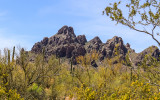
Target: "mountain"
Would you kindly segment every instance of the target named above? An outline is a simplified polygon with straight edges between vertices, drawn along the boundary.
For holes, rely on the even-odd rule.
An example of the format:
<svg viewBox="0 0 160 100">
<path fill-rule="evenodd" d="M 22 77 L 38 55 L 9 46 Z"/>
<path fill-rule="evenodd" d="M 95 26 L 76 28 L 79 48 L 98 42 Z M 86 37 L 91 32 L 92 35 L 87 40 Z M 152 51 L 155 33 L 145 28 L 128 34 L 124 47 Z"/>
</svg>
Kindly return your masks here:
<svg viewBox="0 0 160 100">
<path fill-rule="evenodd" d="M 85 35 L 82 35 L 76 36 L 72 27 L 64 26 L 60 29 L 59 29 L 57 33 L 51 37 L 50 38 L 46 37 L 41 41 L 36 43 L 34 43 L 36 44 L 32 47 L 31 52 L 37 54 L 42 53 L 44 47 L 45 51 L 45 54 L 46 58 L 52 55 L 55 55 L 59 57 L 72 58 L 72 59 L 74 62 L 75 65 L 76 63 L 76 57 L 80 56 L 84 56 L 86 53 L 90 53 L 93 51 L 97 51 L 99 54 L 99 60 L 102 61 L 106 58 L 113 58 L 118 55 L 121 57 L 119 58 L 125 60 L 126 55 L 129 50 L 131 54 L 131 59 L 133 59 L 134 64 L 137 65 L 143 60 L 145 55 L 151 53 L 151 56 L 156 57 L 154 58 L 158 59 L 160 52 L 158 48 L 154 46 L 148 48 L 140 53 L 135 53 L 135 51 L 134 50 L 130 48 L 130 44 L 128 42 L 125 46 L 121 37 L 115 36 L 111 39 L 107 40 L 106 44 L 102 42 L 98 36 L 89 41 L 88 42 Z M 152 51 L 148 49 L 152 49 L 153 47 L 153 50 Z"/>
</svg>

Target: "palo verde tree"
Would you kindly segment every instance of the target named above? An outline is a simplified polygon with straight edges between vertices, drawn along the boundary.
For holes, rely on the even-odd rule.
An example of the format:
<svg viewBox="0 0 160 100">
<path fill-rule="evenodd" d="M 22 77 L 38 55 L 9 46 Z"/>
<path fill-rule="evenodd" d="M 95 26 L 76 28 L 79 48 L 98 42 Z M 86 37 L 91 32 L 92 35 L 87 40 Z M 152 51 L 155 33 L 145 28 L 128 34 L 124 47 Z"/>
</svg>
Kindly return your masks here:
<svg viewBox="0 0 160 100">
<path fill-rule="evenodd" d="M 128 27 L 136 31 L 144 33 L 150 35 L 153 39 L 153 40 L 157 42 L 160 47 L 160 41 L 158 39 L 159 34 L 158 31 L 160 28 L 160 1 L 158 0 L 126 0 L 120 1 L 116 0 L 119 2 L 111 3 L 110 2 L 110 6 L 107 6 L 103 12 L 103 14 L 105 14 L 111 18 L 112 20 L 117 22 L 118 25 L 119 23 Z"/>
</svg>

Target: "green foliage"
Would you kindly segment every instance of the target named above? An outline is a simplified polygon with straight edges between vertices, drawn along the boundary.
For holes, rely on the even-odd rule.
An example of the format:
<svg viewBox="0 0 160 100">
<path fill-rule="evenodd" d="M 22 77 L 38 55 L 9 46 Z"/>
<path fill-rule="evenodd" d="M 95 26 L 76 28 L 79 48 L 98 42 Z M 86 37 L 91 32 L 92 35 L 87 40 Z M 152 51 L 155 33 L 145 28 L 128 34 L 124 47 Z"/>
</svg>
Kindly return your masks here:
<svg viewBox="0 0 160 100">
<path fill-rule="evenodd" d="M 136 30 L 134 31 L 142 32 L 149 35 L 160 45 L 160 43 L 156 37 L 155 33 L 158 36 L 159 33 L 157 33 L 159 28 L 160 22 L 160 1 L 156 0 L 128 0 L 124 1 L 121 1 L 113 3 L 113 5 L 111 2 L 110 6 L 107 6 L 103 12 L 103 14 L 105 14 L 110 17 L 111 20 L 117 22 L 118 25 L 119 23 L 128 27 L 131 29 Z M 124 8 L 125 6 L 127 8 Z M 121 8 L 122 6 L 123 8 Z M 148 28 L 149 27 L 151 28 Z"/>
<path fill-rule="evenodd" d="M 1 87 L 0 85 L 0 99 L 6 100 L 4 99 L 13 100 L 23 100 L 25 99 L 21 98 L 20 94 L 19 93 L 18 95 L 16 90 L 11 90 L 11 89 L 7 92 L 5 88 L 6 87 Z"/>
<path fill-rule="evenodd" d="M 88 87 L 84 87 L 84 84 L 82 84 L 80 88 L 75 88 L 76 93 L 77 95 L 77 99 L 80 100 L 96 100 L 96 93 L 93 89 Z"/>
<path fill-rule="evenodd" d="M 28 91 L 35 97 L 33 98 L 37 98 L 40 97 L 43 93 L 42 94 L 43 90 L 42 87 L 37 85 L 36 83 L 33 83 L 32 86 L 31 86 L 26 90 Z"/>
<path fill-rule="evenodd" d="M 160 65 L 159 61 L 158 61 L 150 55 L 146 55 L 144 60 L 141 65 L 134 69 L 128 53 L 126 57 L 125 61 L 118 61 L 116 65 L 112 63 L 119 58 L 118 48 L 119 46 L 117 45 L 114 51 L 116 56 L 115 59 L 105 59 L 103 63 L 96 69 L 91 66 L 91 61 L 93 60 L 98 61 L 98 53 L 94 52 L 91 54 L 86 54 L 88 55 L 78 57 L 77 60 L 79 64 L 77 65 L 68 64 L 67 62 L 61 63 L 59 66 L 59 60 L 54 56 L 50 57 L 47 63 L 44 58 L 44 53 L 42 54 L 35 55 L 34 63 L 29 61 L 30 53 L 27 53 L 24 51 L 21 52 L 19 57 L 15 60 L 9 61 L 9 54 L 13 59 L 7 49 L 6 56 L 1 57 L 0 68 L 0 99 L 19 100 L 23 98 L 29 100 L 44 100 L 48 99 L 52 100 L 61 99 L 66 99 L 89 100 L 109 100 L 122 99 L 126 100 L 133 99 L 155 99 L 155 100 L 160 98 L 160 94 L 159 90 L 160 86 L 160 71 L 158 66 Z M 71 67 L 74 68 L 74 70 L 71 70 Z"/>
</svg>

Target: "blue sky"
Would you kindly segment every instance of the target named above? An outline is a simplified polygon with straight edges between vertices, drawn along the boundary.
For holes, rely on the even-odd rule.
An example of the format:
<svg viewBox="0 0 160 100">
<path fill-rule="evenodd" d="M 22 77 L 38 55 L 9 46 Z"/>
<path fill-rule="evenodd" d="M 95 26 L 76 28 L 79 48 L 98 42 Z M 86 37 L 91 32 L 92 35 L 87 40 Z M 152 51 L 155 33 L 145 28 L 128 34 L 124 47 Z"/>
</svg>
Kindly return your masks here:
<svg viewBox="0 0 160 100">
<path fill-rule="evenodd" d="M 65 25 L 72 26 L 74 29 L 76 35 L 80 35 L 82 34 L 86 35 L 88 41 L 96 36 L 99 36 L 103 42 L 106 42 L 108 38 L 109 39 L 116 35 L 122 37 L 124 41 L 124 43 L 129 43 L 131 44 L 131 48 L 135 49 L 136 52 L 139 52 L 148 47 L 152 45 L 157 45 L 157 43 L 153 41 L 151 37 L 143 33 L 141 33 L 131 30 L 127 27 L 125 27 L 121 25 L 115 25 L 115 22 L 112 22 L 107 16 L 103 15 L 102 16 L 102 12 L 109 3 L 109 2 L 113 2 L 113 0 L 0 0 L 0 49 L 2 49 L 6 47 L 10 49 L 15 45 L 16 46 L 20 46 L 25 48 L 29 51 L 35 43 L 42 40 L 44 36 L 45 37 L 50 37 L 55 34 L 57 33 L 58 29 Z"/>
</svg>

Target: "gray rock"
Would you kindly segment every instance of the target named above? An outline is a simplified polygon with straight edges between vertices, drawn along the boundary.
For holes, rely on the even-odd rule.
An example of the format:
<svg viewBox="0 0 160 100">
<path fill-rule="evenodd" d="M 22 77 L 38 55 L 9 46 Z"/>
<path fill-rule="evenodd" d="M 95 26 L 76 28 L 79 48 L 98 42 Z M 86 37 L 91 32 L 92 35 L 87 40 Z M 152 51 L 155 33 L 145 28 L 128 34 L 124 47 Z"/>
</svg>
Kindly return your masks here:
<svg viewBox="0 0 160 100">
<path fill-rule="evenodd" d="M 103 44 L 99 37 L 97 36 L 91 40 L 87 43 L 86 42 L 85 48 L 88 54 L 89 53 L 90 53 L 94 50 L 98 51 L 97 52 L 101 51 L 101 49 L 103 45 Z"/>
<path fill-rule="evenodd" d="M 152 46 L 146 49 L 140 53 L 137 54 L 135 61 L 135 65 L 140 65 L 141 63 L 144 59 L 146 55 L 148 55 L 158 60 L 159 60 L 160 55 L 160 51 L 159 51 L 158 47 L 154 46 Z"/>
<path fill-rule="evenodd" d="M 73 62 L 73 64 L 76 64 L 76 57 L 80 56 L 84 56 L 86 53 L 90 53 L 93 51 L 97 51 L 99 54 L 99 60 L 101 61 L 105 59 L 106 58 L 113 58 L 117 56 L 119 56 L 120 60 L 125 60 L 126 55 L 129 50 L 132 56 L 131 57 L 131 58 L 135 64 L 136 65 L 140 64 L 143 60 L 145 56 L 145 55 L 150 54 L 150 55 L 158 60 L 160 53 L 159 49 L 157 47 L 153 46 L 149 48 L 146 49 L 140 53 L 136 54 L 134 50 L 130 48 L 130 44 L 128 42 L 125 46 L 121 37 L 115 36 L 111 39 L 109 39 L 106 43 L 102 43 L 102 42 L 98 36 L 87 42 L 85 35 L 80 35 L 76 37 L 76 36 L 72 27 L 64 26 L 62 28 L 58 30 L 57 34 L 49 38 L 47 37 L 45 37 L 42 41 L 35 43 L 36 44 L 32 47 L 31 52 L 34 53 L 39 54 L 37 53 L 42 53 L 43 48 L 45 48 L 45 56 L 46 58 L 52 55 L 57 55 L 58 57 L 62 57 L 71 58 Z M 97 65 L 95 61 L 92 61 L 91 64 L 92 66 L 96 67 L 96 64 Z M 117 63 L 119 61 L 116 61 L 113 63 Z"/>
<path fill-rule="evenodd" d="M 106 42 L 107 43 L 103 45 L 105 46 L 102 47 L 101 57 L 100 60 L 103 60 L 103 58 L 112 58 L 119 55 L 120 56 L 122 56 L 120 58 L 124 59 L 126 54 L 128 50 L 127 49 L 123 43 L 123 41 L 121 37 L 118 37 L 116 36 L 114 37 Z"/>
<path fill-rule="evenodd" d="M 87 41 L 86 37 L 84 36 L 86 35 L 81 35 L 77 36 L 77 39 L 80 44 L 85 45 L 85 44 Z"/>
</svg>

